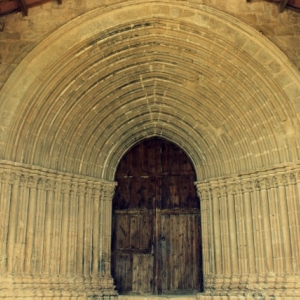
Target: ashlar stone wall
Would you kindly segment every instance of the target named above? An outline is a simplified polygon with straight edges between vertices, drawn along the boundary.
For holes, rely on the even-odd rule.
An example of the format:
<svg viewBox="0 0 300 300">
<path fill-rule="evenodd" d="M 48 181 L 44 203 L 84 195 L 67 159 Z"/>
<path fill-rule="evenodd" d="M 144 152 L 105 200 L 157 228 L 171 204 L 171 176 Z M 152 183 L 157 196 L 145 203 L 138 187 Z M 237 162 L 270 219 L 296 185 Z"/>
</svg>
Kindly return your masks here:
<svg viewBox="0 0 300 300">
<path fill-rule="evenodd" d="M 125 1 L 116 0 L 96 1 L 64 0 L 63 5 L 58 5 L 56 1 L 51 2 L 38 7 L 30 8 L 28 16 L 23 16 L 22 13 L 13 14 L 1 17 L 0 19 L 4 21 L 4 26 L 0 34 L 0 89 L 16 67 L 25 56 L 40 42 L 50 33 L 62 26 L 71 20 L 93 9 L 116 4 L 124 5 Z M 237 18 L 256 29 L 281 49 L 294 64 L 298 68 L 300 68 L 300 14 L 289 10 L 279 13 L 278 8 L 275 4 L 260 1 L 249 3 L 245 1 L 233 0 L 197 0 L 192 2 L 207 5 L 213 7 L 229 14 Z"/>
</svg>

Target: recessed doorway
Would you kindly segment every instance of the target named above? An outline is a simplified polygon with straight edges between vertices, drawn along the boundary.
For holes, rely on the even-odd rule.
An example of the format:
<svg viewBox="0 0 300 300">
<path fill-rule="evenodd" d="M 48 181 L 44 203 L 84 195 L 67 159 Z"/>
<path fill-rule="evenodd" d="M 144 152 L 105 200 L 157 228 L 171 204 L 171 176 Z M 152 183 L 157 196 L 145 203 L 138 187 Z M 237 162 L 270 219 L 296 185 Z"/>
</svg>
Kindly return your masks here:
<svg viewBox="0 0 300 300">
<path fill-rule="evenodd" d="M 200 215 L 200 202 L 194 184 L 196 177 L 193 165 L 187 155 L 179 147 L 172 143 L 158 138 L 141 141 L 131 149 L 121 160 L 117 170 L 115 179 L 118 185 L 113 202 L 112 270 L 112 274 L 119 294 L 193 294 L 203 290 L 201 246 Z"/>
</svg>

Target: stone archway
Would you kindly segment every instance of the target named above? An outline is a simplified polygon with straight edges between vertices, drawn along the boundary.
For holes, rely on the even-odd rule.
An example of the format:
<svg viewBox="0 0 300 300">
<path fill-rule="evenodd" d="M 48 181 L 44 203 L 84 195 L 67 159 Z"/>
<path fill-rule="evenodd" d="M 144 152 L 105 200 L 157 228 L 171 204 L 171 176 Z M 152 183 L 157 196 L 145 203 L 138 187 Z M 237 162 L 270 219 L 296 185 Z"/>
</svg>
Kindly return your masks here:
<svg viewBox="0 0 300 300">
<path fill-rule="evenodd" d="M 183 147 L 194 163 L 199 180 L 237 173 L 298 160 L 297 151 L 298 144 L 296 106 L 299 93 L 299 76 L 294 67 L 274 45 L 253 29 L 233 17 L 207 6 L 194 3 L 148 2 L 133 1 L 125 6 L 114 5 L 92 11 L 60 28 L 43 41 L 22 61 L 3 88 L 1 94 L 1 146 L 0 151 L 2 159 L 78 174 L 112 180 L 118 160 L 127 149 L 137 141 L 146 137 L 157 136 L 165 137 Z M 120 64 L 112 63 L 117 54 L 120 58 Z M 130 57 L 135 59 L 136 65 L 130 64 Z M 150 54 L 146 49 L 155 49 Z M 110 51 L 113 42 L 116 47 Z M 123 45 L 130 45 L 126 51 Z M 16 90 L 13 86 L 23 87 Z M 43 159 L 46 154 L 50 159 Z"/>
<path fill-rule="evenodd" d="M 20 290 L 28 297 L 48 295 L 52 297 L 69 296 L 76 290 L 76 296 L 116 296 L 110 274 L 110 232 L 104 228 L 110 225 L 110 211 L 116 168 L 123 154 L 138 141 L 156 136 L 170 140 L 182 148 L 192 160 L 197 176 L 203 220 L 203 250 L 205 285 L 208 294 L 245 297 L 249 294 L 299 296 L 299 250 L 297 240 L 299 233 L 299 88 L 299 75 L 284 55 L 269 41 L 253 29 L 233 17 L 212 8 L 192 2 L 146 2 L 136 0 L 126 4 L 113 5 L 87 13 L 62 27 L 48 36 L 21 62 L 1 91 L 0 102 L 1 212 L 1 252 L 3 256 L 0 262 L 1 281 L 7 284 L 0 297 L 10 297 Z M 79 230 L 75 221 L 86 223 L 85 231 Z"/>
</svg>

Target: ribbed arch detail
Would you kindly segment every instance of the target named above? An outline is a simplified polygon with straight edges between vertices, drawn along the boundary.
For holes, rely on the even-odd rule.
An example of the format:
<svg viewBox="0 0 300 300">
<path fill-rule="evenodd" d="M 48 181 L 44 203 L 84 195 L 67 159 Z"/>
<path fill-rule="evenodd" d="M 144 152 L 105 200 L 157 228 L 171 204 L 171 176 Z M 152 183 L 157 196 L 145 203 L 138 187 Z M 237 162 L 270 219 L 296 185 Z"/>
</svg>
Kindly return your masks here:
<svg viewBox="0 0 300 300">
<path fill-rule="evenodd" d="M 149 137 L 159 136 L 176 144 L 186 152 L 194 163 L 198 180 L 243 172 L 287 162 L 299 161 L 299 115 L 297 109 L 300 93 L 299 75 L 285 56 L 270 42 L 254 30 L 236 19 L 212 8 L 190 2 L 155 2 L 129 1 L 124 4 L 91 11 L 65 25 L 49 36 L 29 54 L 17 68 L 2 90 L 0 108 L 2 135 L 0 141 L 0 155 L 4 159 L 82 175 L 112 180 L 119 160 L 135 143 Z M 22 91 L 16 91 L 12 86 L 23 86 Z"/>
</svg>

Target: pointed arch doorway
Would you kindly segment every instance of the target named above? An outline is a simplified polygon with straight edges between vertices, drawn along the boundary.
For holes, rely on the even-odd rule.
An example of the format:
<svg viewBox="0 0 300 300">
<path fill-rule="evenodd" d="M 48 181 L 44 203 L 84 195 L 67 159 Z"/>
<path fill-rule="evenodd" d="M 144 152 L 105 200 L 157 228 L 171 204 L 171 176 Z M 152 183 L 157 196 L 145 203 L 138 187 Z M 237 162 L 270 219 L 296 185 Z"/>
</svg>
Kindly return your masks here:
<svg viewBox="0 0 300 300">
<path fill-rule="evenodd" d="M 113 202 L 112 268 L 112 272 L 119 294 L 187 294 L 196 293 L 203 290 L 200 223 L 200 204 L 194 184 L 196 178 L 194 168 L 190 160 L 184 152 L 174 144 L 159 138 L 153 138 L 139 143 L 123 156 L 119 164 L 115 178 L 118 183 L 117 190 Z"/>
</svg>

